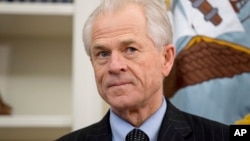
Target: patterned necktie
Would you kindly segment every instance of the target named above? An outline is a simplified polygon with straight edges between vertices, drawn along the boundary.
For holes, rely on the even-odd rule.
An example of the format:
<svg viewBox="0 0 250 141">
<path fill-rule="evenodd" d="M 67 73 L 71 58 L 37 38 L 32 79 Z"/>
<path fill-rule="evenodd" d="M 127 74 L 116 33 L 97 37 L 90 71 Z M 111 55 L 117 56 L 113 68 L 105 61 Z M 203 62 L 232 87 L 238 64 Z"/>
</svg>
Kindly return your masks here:
<svg viewBox="0 0 250 141">
<path fill-rule="evenodd" d="M 134 129 L 132 130 L 128 133 L 126 137 L 126 141 L 149 141 L 149 138 L 146 133 L 145 134 L 142 130 L 138 129 Z"/>
</svg>

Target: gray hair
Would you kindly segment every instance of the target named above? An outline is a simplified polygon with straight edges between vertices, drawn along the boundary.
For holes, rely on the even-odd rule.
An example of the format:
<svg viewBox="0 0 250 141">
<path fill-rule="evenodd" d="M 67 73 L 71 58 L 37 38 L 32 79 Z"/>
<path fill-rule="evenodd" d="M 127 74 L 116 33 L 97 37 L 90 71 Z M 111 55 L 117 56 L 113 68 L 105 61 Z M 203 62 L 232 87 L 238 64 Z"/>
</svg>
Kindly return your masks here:
<svg viewBox="0 0 250 141">
<path fill-rule="evenodd" d="M 165 45 L 172 43 L 172 30 L 170 22 L 168 18 L 167 11 L 157 0 L 102 0 L 102 2 L 93 12 L 89 17 L 86 22 L 83 29 L 83 39 L 86 53 L 90 56 L 91 39 L 92 33 L 92 26 L 96 17 L 100 15 L 100 14 L 104 14 L 108 11 L 112 11 L 114 12 L 129 4 L 137 4 L 143 7 L 144 8 L 145 16 L 147 24 L 147 34 L 148 36 L 159 49 Z"/>
</svg>

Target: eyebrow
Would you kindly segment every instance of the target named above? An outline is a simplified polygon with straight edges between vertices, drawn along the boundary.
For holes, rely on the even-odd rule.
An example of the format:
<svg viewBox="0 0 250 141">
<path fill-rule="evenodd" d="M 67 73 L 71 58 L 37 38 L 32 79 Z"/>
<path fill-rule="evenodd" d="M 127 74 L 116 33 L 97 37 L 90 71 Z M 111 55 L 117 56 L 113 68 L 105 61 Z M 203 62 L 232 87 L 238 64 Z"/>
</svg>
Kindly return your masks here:
<svg viewBox="0 0 250 141">
<path fill-rule="evenodd" d="M 128 39 L 121 41 L 122 46 L 126 46 L 130 44 L 136 43 L 136 41 L 132 39 Z"/>
<path fill-rule="evenodd" d="M 96 50 L 94 51 L 99 50 L 108 50 L 108 48 L 105 44 L 101 44 L 97 43 L 92 46 L 92 50 Z M 127 46 L 131 44 L 138 43 L 133 39 L 125 39 L 120 41 L 121 46 Z"/>
<path fill-rule="evenodd" d="M 102 45 L 97 44 L 93 46 L 91 50 L 93 50 L 90 52 L 94 52 L 102 50 L 108 50 L 108 48 Z"/>
</svg>

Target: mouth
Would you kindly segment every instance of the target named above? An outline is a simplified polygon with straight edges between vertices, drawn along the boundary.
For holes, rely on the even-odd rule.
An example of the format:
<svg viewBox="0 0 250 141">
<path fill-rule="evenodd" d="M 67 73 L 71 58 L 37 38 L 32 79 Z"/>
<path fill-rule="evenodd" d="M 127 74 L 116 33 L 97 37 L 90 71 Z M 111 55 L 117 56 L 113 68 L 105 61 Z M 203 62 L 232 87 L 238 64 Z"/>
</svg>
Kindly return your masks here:
<svg viewBox="0 0 250 141">
<path fill-rule="evenodd" d="M 108 88 L 115 87 L 119 87 L 124 86 L 132 83 L 128 82 L 119 82 L 117 83 L 112 83 L 108 85 Z"/>
</svg>

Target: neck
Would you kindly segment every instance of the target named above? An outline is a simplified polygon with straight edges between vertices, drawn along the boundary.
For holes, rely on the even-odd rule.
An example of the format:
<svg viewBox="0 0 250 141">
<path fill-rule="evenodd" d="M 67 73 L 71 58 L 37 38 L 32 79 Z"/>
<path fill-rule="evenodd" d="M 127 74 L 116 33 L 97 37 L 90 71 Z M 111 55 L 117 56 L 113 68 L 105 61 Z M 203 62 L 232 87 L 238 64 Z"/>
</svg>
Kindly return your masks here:
<svg viewBox="0 0 250 141">
<path fill-rule="evenodd" d="M 125 120 L 135 127 L 139 127 L 152 115 L 159 109 L 162 103 L 162 95 L 160 95 L 154 98 L 152 96 L 150 99 L 145 101 L 143 105 L 142 103 L 140 106 L 127 109 L 125 111 L 123 110 L 117 111 L 113 109 L 114 114 L 115 113 L 123 119 Z"/>
</svg>

